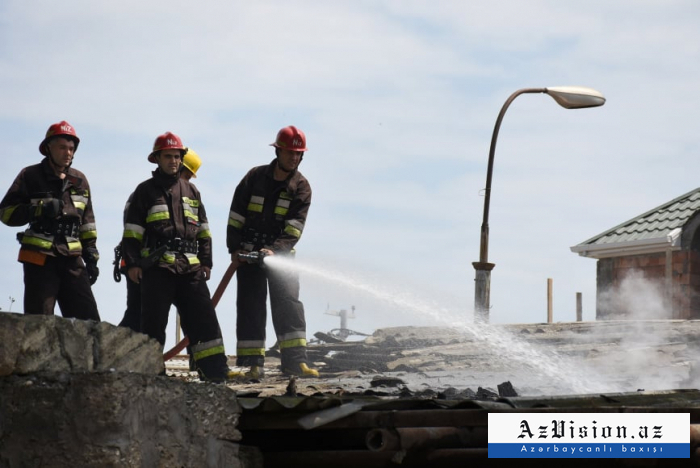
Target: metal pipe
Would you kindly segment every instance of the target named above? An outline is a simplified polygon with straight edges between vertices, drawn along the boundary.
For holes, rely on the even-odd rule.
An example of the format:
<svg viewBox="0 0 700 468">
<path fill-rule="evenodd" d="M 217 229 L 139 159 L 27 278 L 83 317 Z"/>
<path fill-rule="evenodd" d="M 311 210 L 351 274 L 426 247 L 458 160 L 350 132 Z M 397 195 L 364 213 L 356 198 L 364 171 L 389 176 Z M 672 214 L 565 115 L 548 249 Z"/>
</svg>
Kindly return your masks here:
<svg viewBox="0 0 700 468">
<path fill-rule="evenodd" d="M 457 467 L 462 468 L 474 463 L 474 459 L 488 459 L 488 449 L 484 448 L 477 449 L 441 449 L 429 451 L 422 453 L 407 453 L 400 451 L 373 452 L 366 450 L 338 451 L 292 451 L 267 453 L 263 453 L 265 468 L 300 466 L 306 468 L 326 468 L 330 466 L 334 468 L 348 468 L 386 466 L 417 467 L 436 466 L 443 468 Z"/>
<path fill-rule="evenodd" d="M 553 323 L 553 279 L 548 277 L 547 282 L 547 323 Z"/>
<path fill-rule="evenodd" d="M 639 413 L 662 412 L 685 412 L 690 414 L 691 423 L 700 425 L 700 408 L 691 406 L 673 406 L 656 407 L 643 404 L 647 400 L 638 400 L 625 407 L 611 405 L 606 407 L 603 402 L 573 398 L 565 403 L 553 398 L 551 406 L 532 407 L 535 403 L 547 404 L 547 398 L 528 400 L 522 397 L 518 399 L 522 407 L 516 407 L 503 403 L 497 407 L 478 409 L 441 409 L 398 411 L 379 411 L 363 410 L 313 429 L 314 431 L 338 429 L 392 427 L 459 427 L 488 426 L 488 412 L 529 413 L 535 412 L 540 413 L 583 413 L 592 411 L 602 413 Z M 242 431 L 255 431 L 288 429 L 303 430 L 299 422 L 299 414 L 282 412 L 271 418 L 269 413 L 244 411 L 239 418 L 238 429 Z M 678 398 L 683 398 L 682 392 Z"/>
<path fill-rule="evenodd" d="M 582 318 L 582 293 L 577 291 L 576 296 L 576 321 L 580 323 L 583 319 Z"/>
<path fill-rule="evenodd" d="M 480 426 L 478 427 L 430 427 L 408 428 L 378 428 L 369 430 L 366 437 L 367 448 L 372 451 L 403 450 L 407 451 L 446 448 L 483 448 L 488 446 L 488 436 L 486 427 Z"/>
<path fill-rule="evenodd" d="M 700 424 L 690 424 L 690 442 L 691 452 L 696 448 L 700 447 Z"/>
<path fill-rule="evenodd" d="M 494 409 L 432 409 L 430 410 L 391 411 L 380 411 L 362 410 L 340 419 L 315 428 L 314 430 L 326 429 L 394 427 L 449 427 L 488 426 L 488 412 Z M 292 413 L 275 415 L 272 419 L 265 413 L 243 412 L 240 418 L 238 429 L 243 430 L 286 429 L 301 429 L 299 422 L 299 415 Z M 508 410 L 513 408 L 509 405 L 504 403 L 501 409 Z"/>
<path fill-rule="evenodd" d="M 365 438 L 365 442 L 368 449 L 374 452 L 385 451 L 393 451 L 400 450 L 401 446 L 400 436 L 398 434 L 395 428 L 379 428 L 368 431 Z"/>
</svg>

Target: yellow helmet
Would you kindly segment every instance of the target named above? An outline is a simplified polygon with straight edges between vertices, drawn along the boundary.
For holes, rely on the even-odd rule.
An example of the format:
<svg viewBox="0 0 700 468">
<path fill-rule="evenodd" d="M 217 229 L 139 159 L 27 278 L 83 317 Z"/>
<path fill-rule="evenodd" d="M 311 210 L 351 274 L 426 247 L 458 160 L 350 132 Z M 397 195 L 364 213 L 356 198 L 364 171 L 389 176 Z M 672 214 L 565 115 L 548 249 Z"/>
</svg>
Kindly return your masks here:
<svg viewBox="0 0 700 468">
<path fill-rule="evenodd" d="M 182 165 L 193 173 L 193 177 L 196 177 L 196 174 L 202 163 L 201 159 L 195 151 L 190 148 L 188 148 L 184 156 Z"/>
</svg>

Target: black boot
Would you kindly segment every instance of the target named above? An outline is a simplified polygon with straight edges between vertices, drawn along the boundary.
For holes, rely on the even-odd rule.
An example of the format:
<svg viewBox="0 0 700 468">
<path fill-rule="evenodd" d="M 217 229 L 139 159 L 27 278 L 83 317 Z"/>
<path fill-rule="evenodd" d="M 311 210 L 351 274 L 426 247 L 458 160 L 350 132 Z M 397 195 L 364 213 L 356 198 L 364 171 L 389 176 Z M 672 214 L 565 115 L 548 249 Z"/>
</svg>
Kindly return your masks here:
<svg viewBox="0 0 700 468">
<path fill-rule="evenodd" d="M 227 357 L 222 353 L 201 358 L 195 361 L 195 366 L 201 380 L 216 383 L 224 383 L 228 378 L 230 370 L 227 364 Z"/>
<path fill-rule="evenodd" d="M 197 367 L 193 356 L 192 351 L 190 346 L 187 346 L 187 353 L 189 357 L 189 370 L 192 371 L 196 371 Z"/>
</svg>

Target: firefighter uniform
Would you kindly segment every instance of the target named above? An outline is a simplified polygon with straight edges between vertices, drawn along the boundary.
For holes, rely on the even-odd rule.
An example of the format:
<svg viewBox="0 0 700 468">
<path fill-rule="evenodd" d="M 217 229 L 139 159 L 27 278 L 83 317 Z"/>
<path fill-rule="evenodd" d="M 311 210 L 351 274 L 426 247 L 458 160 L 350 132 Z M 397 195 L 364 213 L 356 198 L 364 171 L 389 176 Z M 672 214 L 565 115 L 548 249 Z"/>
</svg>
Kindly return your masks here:
<svg viewBox="0 0 700 468">
<path fill-rule="evenodd" d="M 127 307 L 119 326 L 130 328 L 134 331 L 141 332 L 141 295 L 140 284 L 133 282 L 126 274 L 127 292 Z M 182 178 L 184 173 L 189 173 L 191 177 L 196 178 L 196 174 L 202 163 L 201 159 L 197 153 L 189 147 L 183 158 L 180 175 Z M 121 243 L 115 248 L 115 252 L 119 252 L 118 256 L 115 260 L 115 267 L 118 271 L 125 267 L 125 263 L 121 256 Z M 124 209 L 124 223 L 126 223 L 126 215 L 133 196 L 133 192 L 128 199 Z M 121 274 L 116 278 L 118 283 L 121 278 Z M 184 179 L 189 181 L 189 178 Z"/>
<path fill-rule="evenodd" d="M 306 178 L 295 169 L 286 180 L 276 181 L 272 176 L 278 160 L 273 160 L 270 164 L 251 169 L 236 188 L 230 211 L 227 230 L 227 248 L 232 254 L 238 250 L 254 251 L 264 248 L 274 251 L 276 255 L 294 256 L 294 247 L 302 234 L 311 200 L 311 188 Z M 237 270 L 237 366 L 263 367 L 265 354 L 266 304 L 268 284 L 270 293 L 271 315 L 281 353 L 282 369 L 297 369 L 301 363 L 307 364 L 306 343 L 306 327 L 303 304 L 299 299 L 299 278 L 295 273 L 265 268 L 262 264 L 252 264 L 242 263 Z"/>
<path fill-rule="evenodd" d="M 127 289 L 127 307 L 123 317 L 118 326 L 126 327 L 136 332 L 141 332 L 141 292 L 140 285 L 131 280 L 126 274 L 125 278 Z M 127 266 L 123 258 L 121 258 L 121 243 L 114 250 L 119 253 L 118 258 L 115 258 L 116 273 Z M 124 209 L 124 223 L 126 223 L 126 216 L 128 209 L 133 197 L 133 192 L 128 199 Z M 121 279 L 121 273 L 118 274 L 117 279 Z"/>
<path fill-rule="evenodd" d="M 172 303 L 178 308 L 183 328 L 188 332 L 196 365 L 203 379 L 224 380 L 229 371 L 219 324 L 206 282 L 201 273 L 201 266 L 212 267 L 212 242 L 206 214 L 199 192 L 194 185 L 180 178 L 178 174 L 170 176 L 157 169 L 151 178 L 140 184 L 135 190 L 126 215 L 122 245 L 122 252 L 127 269 L 139 266 L 139 260 L 148 256 L 150 252 L 166 244 L 167 249 L 154 266 L 143 271 L 141 281 L 141 331 L 164 344 L 169 311 Z M 180 148 L 181 144 L 178 137 L 168 133 L 169 138 L 176 138 Z M 154 150 L 158 147 L 158 138 Z"/>
<path fill-rule="evenodd" d="M 79 141 L 73 129 L 66 121 L 50 126 L 46 137 L 39 149 L 46 157 L 40 163 L 23 168 L 0 203 L 0 221 L 9 226 L 21 226 L 29 224 L 28 228 L 17 236 L 21 244 L 18 260 L 23 263 L 25 288 L 24 295 L 24 314 L 52 315 L 57 301 L 63 317 L 100 321 L 96 302 L 90 286 L 97 278 L 98 270 L 96 266 L 99 255 L 96 245 L 97 234 L 89 184 L 85 174 L 71 167 L 64 168 L 62 180 L 55 172 L 49 161 L 47 143 L 52 137 L 61 136 L 72 139 L 77 145 Z"/>
</svg>

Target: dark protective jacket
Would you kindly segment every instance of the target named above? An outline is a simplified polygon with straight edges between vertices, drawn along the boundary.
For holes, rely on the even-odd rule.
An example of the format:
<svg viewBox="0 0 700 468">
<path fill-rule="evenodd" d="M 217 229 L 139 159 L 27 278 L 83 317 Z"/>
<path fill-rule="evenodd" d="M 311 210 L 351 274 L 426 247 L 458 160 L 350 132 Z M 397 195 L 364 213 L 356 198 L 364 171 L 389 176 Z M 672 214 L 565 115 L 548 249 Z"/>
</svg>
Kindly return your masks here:
<svg viewBox="0 0 700 468">
<path fill-rule="evenodd" d="M 66 179 L 60 179 L 54 172 L 47 157 L 38 164 L 26 167 L 21 170 L 0 204 L 0 220 L 5 224 L 11 226 L 22 226 L 29 223 L 29 227 L 21 236 L 21 251 L 32 251 L 51 256 L 81 256 L 95 260 L 98 256 L 96 246 L 97 233 L 89 184 L 85 174 L 71 167 L 65 171 Z M 62 209 L 57 218 L 42 216 L 54 200 L 59 200 Z"/>
<path fill-rule="evenodd" d="M 302 235 L 311 201 L 312 192 L 308 181 L 299 171 L 295 171 L 284 181 L 275 181 L 273 177 L 274 168 L 277 163 L 274 159 L 270 164 L 253 168 L 244 177 L 235 190 L 230 211 L 227 230 L 227 246 L 230 254 L 239 249 L 252 250 L 267 248 L 278 253 L 287 253 L 291 251 Z"/>
<path fill-rule="evenodd" d="M 150 252 L 164 244 L 168 246 L 165 252 L 158 261 L 157 266 L 168 269 L 174 273 L 187 273 L 199 270 L 201 265 L 212 268 L 212 249 L 211 234 L 199 191 L 194 185 L 180 178 L 178 174 L 171 176 L 164 175 L 159 169 L 152 173 L 153 177 L 139 184 L 133 194 L 126 213 L 122 245 L 122 253 L 127 269 L 138 264 L 140 258 L 147 257 Z"/>
</svg>

